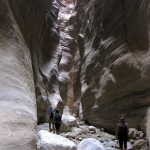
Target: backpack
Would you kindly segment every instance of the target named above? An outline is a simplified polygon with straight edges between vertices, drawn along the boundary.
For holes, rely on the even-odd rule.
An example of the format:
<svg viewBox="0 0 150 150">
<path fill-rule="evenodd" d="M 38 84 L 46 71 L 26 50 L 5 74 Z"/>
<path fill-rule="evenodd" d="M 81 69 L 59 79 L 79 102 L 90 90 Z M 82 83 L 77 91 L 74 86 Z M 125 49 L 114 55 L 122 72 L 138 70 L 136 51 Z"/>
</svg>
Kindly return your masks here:
<svg viewBox="0 0 150 150">
<path fill-rule="evenodd" d="M 49 109 L 49 114 L 51 119 L 55 118 L 54 117 L 54 110 L 53 109 Z"/>
<path fill-rule="evenodd" d="M 127 125 L 124 123 L 120 123 L 119 125 L 119 129 L 118 132 L 119 130 L 119 135 L 127 135 L 128 131 L 127 130 Z"/>
<path fill-rule="evenodd" d="M 61 122 L 61 119 L 62 117 L 60 113 L 55 113 L 54 117 L 54 121 L 57 122 Z"/>
</svg>

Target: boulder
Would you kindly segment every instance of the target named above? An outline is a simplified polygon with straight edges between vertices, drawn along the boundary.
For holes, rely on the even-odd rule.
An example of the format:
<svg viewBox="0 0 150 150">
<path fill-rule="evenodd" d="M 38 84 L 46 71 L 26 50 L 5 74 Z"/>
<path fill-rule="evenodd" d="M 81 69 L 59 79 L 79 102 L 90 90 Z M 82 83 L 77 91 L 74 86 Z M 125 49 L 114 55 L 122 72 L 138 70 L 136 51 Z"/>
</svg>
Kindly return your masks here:
<svg viewBox="0 0 150 150">
<path fill-rule="evenodd" d="M 138 131 L 137 134 L 136 140 L 137 139 L 144 139 L 145 135 L 146 134 L 142 131 Z"/>
<path fill-rule="evenodd" d="M 71 132 L 71 127 L 67 126 L 66 124 L 62 123 L 60 129 L 61 132 Z"/>
<path fill-rule="evenodd" d="M 87 138 L 87 139 L 82 140 L 78 145 L 77 149 L 80 150 L 97 150 L 95 149 L 100 150 L 106 150 L 104 146 L 103 147 L 102 143 L 95 139 L 91 138 Z"/>
<path fill-rule="evenodd" d="M 138 131 L 137 129 L 133 128 L 129 128 L 128 137 L 131 139 L 136 139 L 136 138 Z"/>
<path fill-rule="evenodd" d="M 89 132 L 89 127 L 87 125 L 83 125 L 78 127 L 83 130 L 81 131 L 85 133 L 88 132 Z"/>
<path fill-rule="evenodd" d="M 73 127 L 72 130 L 72 132 L 77 133 L 75 134 L 79 135 L 83 133 L 86 133 L 83 129 L 75 127 Z"/>
<path fill-rule="evenodd" d="M 142 139 L 143 139 L 145 134 L 142 132 L 139 137 Z"/>
<path fill-rule="evenodd" d="M 60 130 L 64 132 L 70 132 L 71 131 L 71 127 L 73 127 L 78 126 L 76 118 L 70 115 L 63 115 L 62 118 L 62 122 Z"/>
<path fill-rule="evenodd" d="M 89 126 L 89 131 L 92 132 L 96 133 L 97 130 L 96 127 L 92 126 Z"/>
<path fill-rule="evenodd" d="M 130 140 L 131 144 L 134 144 L 135 142 L 135 140 L 131 139 Z"/>
<path fill-rule="evenodd" d="M 63 115 L 62 118 L 62 123 L 66 125 L 71 127 L 76 126 L 78 126 L 77 121 L 77 120 L 74 116 L 68 115 Z"/>
<path fill-rule="evenodd" d="M 70 132 L 72 133 L 68 134 L 69 138 L 71 138 L 75 139 L 77 136 L 78 135 L 74 132 Z"/>
<path fill-rule="evenodd" d="M 75 143 L 71 141 L 66 138 L 59 135 L 54 134 L 44 130 L 40 130 L 38 133 L 38 139 L 37 146 L 37 150 L 69 150 L 67 149 L 71 150 L 75 150 L 77 149 Z"/>
<path fill-rule="evenodd" d="M 133 146 L 133 149 L 138 150 L 143 150 L 141 148 L 144 146 L 146 146 L 146 140 L 142 139 L 140 139 L 136 141 L 135 142 Z"/>
<path fill-rule="evenodd" d="M 138 135 L 140 138 L 140 134 L 143 133 L 142 131 L 138 131 L 137 133 L 137 137 Z"/>
</svg>

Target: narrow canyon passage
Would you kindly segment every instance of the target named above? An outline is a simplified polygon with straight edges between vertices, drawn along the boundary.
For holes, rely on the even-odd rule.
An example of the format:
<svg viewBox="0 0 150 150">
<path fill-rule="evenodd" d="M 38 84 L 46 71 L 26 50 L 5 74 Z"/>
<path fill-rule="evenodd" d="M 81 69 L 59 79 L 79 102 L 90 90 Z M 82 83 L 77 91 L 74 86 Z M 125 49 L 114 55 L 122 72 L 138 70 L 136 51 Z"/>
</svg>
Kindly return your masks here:
<svg viewBox="0 0 150 150">
<path fill-rule="evenodd" d="M 70 1 L 62 0 L 58 2 L 60 2 L 58 20 L 60 28 L 60 46 L 59 48 L 61 49 L 62 55 L 59 66 L 59 78 L 60 94 L 62 98 L 64 106 L 64 110 L 63 113 L 66 114 L 73 114 L 75 111 L 75 107 L 73 106 L 75 102 L 74 99 L 74 91 L 73 86 L 74 82 L 75 58 L 77 50 L 77 46 L 76 39 L 75 39 L 77 35 L 76 30 L 76 26 L 75 28 L 76 22 L 75 1 L 71 0 Z"/>
<path fill-rule="evenodd" d="M 102 130 L 97 133 L 103 134 L 103 129 L 108 132 L 115 134 L 116 126 L 120 117 L 124 116 L 130 128 L 136 129 L 137 137 L 133 137 L 134 142 L 141 136 L 141 140 L 150 141 L 150 64 L 150 0 L 143 0 L 82 0 L 32 0 L 28 1 L 22 0 L 0 0 L 0 104 L 1 117 L 0 127 L 0 150 L 35 150 L 37 142 L 37 127 L 44 123 L 48 123 L 49 118 L 48 107 L 58 108 L 65 118 L 77 119 L 78 123 L 74 124 L 76 133 L 79 133 L 83 127 L 88 136 L 94 137 L 105 142 L 108 134 L 104 135 L 105 141 L 92 132 L 94 126 Z M 82 131 L 82 137 L 79 137 L 70 131 L 65 131 L 70 133 L 69 138 L 77 138 L 78 142 L 86 138 Z M 68 130 L 68 126 L 64 126 L 63 130 Z M 110 136 L 111 141 L 115 138 Z M 67 136 L 63 131 L 63 136 Z"/>
</svg>

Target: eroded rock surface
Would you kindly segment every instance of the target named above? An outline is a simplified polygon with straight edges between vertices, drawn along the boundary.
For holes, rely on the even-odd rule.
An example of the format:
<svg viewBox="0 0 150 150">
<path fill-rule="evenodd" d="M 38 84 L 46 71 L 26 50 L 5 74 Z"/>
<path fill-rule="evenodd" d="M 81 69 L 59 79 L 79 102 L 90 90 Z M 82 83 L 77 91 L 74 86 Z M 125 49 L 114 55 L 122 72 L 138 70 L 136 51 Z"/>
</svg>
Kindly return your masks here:
<svg viewBox="0 0 150 150">
<path fill-rule="evenodd" d="M 47 1 L 49 0 L 44 1 L 38 0 L 39 1 L 33 0 L 29 3 L 26 1 L 19 1 L 21 2 L 16 1 L 14 2 L 10 1 L 10 5 L 14 16 L 16 21 L 20 28 L 22 34 L 30 50 L 32 60 L 34 76 L 35 85 L 35 89 L 37 101 L 38 122 L 42 122 L 46 121 L 47 117 L 47 111 L 49 104 L 54 108 L 58 106 L 62 110 L 62 101 L 59 93 L 58 78 L 58 65 L 60 61 L 61 53 L 60 49 L 58 48 L 59 42 L 59 27 L 57 19 L 58 17 L 59 5 L 56 0 Z M 19 7 L 18 5 L 19 2 Z"/>
<path fill-rule="evenodd" d="M 77 48 L 75 40 L 76 32 L 76 27 L 75 29 L 76 21 L 76 14 L 74 9 L 75 5 L 75 1 L 73 0 L 67 0 L 69 1 L 64 0 L 60 0 L 59 18 L 60 30 L 60 48 L 62 51 L 62 56 L 60 61 L 59 70 L 59 78 L 60 88 L 60 92 L 64 105 L 64 114 L 72 114 L 74 111 L 74 106 L 73 108 L 74 100 L 73 81 L 74 75 L 74 60 Z"/>
<path fill-rule="evenodd" d="M 126 116 L 129 126 L 144 130 L 147 118 L 146 114 L 150 103 L 149 99 L 150 97 L 150 68 L 149 25 L 149 19 L 150 15 L 149 6 L 150 6 L 149 1 L 135 0 L 132 1 L 128 0 L 117 0 L 113 1 L 107 0 L 93 0 L 89 1 L 81 0 L 77 2 L 77 14 L 78 42 L 80 48 L 81 66 L 80 80 L 79 87 L 81 84 L 81 100 L 83 111 L 83 118 L 92 124 L 102 126 L 114 132 L 118 120 L 121 115 Z M 146 125 L 149 129 L 149 124 Z"/>
<path fill-rule="evenodd" d="M 23 35 L 13 14 L 14 9 L 19 12 L 19 7 L 22 4 L 18 3 L 17 7 L 13 7 L 12 3 L 15 4 L 11 1 L 1 1 L 0 3 L 0 119 L 1 117 L 0 126 L 0 149 L 4 150 L 29 149 L 36 149 L 36 134 L 35 129 L 37 120 L 36 107 L 35 91 L 33 74 L 31 58 L 30 52 L 29 48 Z"/>
<path fill-rule="evenodd" d="M 37 115 L 36 110 L 38 107 L 38 121 L 42 122 L 46 121 L 46 116 L 47 108 L 50 103 L 53 107 L 60 106 L 62 107 L 62 103 L 59 92 L 58 81 L 58 66 L 60 59 L 60 51 L 58 47 L 59 41 L 59 29 L 57 20 L 58 10 L 58 2 L 51 0 L 52 1 L 46 0 L 45 1 L 39 0 L 30 0 L 32 1 L 16 0 L 14 1 L 10 0 L 6 1 L 2 0 L 0 3 L 0 72 L 0 95 L 1 103 L 0 108 L 1 112 L 0 133 L 0 143 L 1 141 L 0 149 L 6 150 L 27 149 L 36 149 L 36 134 L 35 129 L 37 122 Z M 36 104 L 36 98 L 37 100 L 37 107 Z"/>
<path fill-rule="evenodd" d="M 148 0 L 117 0 L 113 1 L 107 0 L 78 0 L 77 7 L 77 23 L 78 35 L 77 39 L 80 50 L 77 53 L 76 36 L 76 14 L 74 9 L 76 0 L 43 0 L 33 0 L 29 1 L 21 0 L 1 0 L 0 5 L 0 94 L 1 103 L 0 108 L 1 113 L 0 132 L 0 149 L 6 150 L 21 149 L 36 149 L 36 136 L 35 129 L 38 116 L 38 123 L 47 122 L 47 112 L 48 106 L 57 107 L 67 115 L 75 112 L 74 108 L 75 102 L 80 103 L 81 98 L 80 108 L 84 119 L 89 123 L 98 126 L 103 126 L 109 130 L 114 131 L 120 115 L 126 116 L 129 127 L 133 127 L 144 130 L 147 126 L 147 136 L 150 141 L 150 117 L 148 109 L 150 103 L 149 99 L 150 95 L 150 74 L 149 31 L 150 5 Z M 71 137 L 77 136 L 72 132 Z M 96 131 L 89 131 L 91 135 Z M 58 25 L 58 14 L 60 8 L 59 19 Z M 36 101 L 37 105 L 38 114 L 36 112 Z M 79 137 L 79 142 L 84 137 Z M 81 133 L 81 128 L 77 130 Z M 72 83 L 75 78 L 75 84 Z M 60 34 L 59 31 L 59 23 L 60 25 Z"/>
</svg>

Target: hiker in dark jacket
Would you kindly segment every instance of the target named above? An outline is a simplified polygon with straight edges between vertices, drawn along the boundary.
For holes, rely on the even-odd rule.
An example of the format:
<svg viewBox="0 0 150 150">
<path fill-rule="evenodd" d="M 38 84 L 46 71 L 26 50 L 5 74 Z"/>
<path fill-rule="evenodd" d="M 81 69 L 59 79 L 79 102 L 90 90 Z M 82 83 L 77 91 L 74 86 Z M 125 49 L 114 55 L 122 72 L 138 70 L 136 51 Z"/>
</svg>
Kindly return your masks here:
<svg viewBox="0 0 150 150">
<path fill-rule="evenodd" d="M 119 141 L 119 145 L 121 150 L 123 149 L 123 144 L 124 146 L 124 148 L 127 149 L 127 145 L 128 135 L 128 125 L 125 121 L 124 117 L 122 117 L 121 116 L 120 121 L 117 126 L 116 135 L 118 137 Z"/>
<path fill-rule="evenodd" d="M 53 131 L 55 132 L 54 119 L 54 115 L 55 111 L 51 106 L 48 111 L 49 115 L 49 130 L 50 132 Z"/>
<path fill-rule="evenodd" d="M 62 116 L 58 109 L 56 109 L 54 117 L 55 128 L 56 130 L 56 134 L 59 134 L 59 131 L 60 129 Z"/>
</svg>

